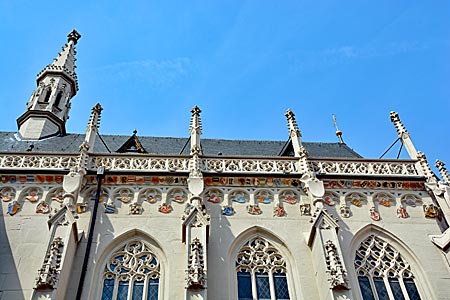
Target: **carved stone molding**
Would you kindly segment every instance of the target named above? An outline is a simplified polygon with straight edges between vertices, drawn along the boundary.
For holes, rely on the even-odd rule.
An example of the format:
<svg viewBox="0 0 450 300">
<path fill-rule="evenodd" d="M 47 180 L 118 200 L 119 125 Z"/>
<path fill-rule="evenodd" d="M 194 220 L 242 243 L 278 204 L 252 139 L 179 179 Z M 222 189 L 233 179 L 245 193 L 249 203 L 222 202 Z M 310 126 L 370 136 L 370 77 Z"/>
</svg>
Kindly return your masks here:
<svg viewBox="0 0 450 300">
<path fill-rule="evenodd" d="M 206 282 L 205 262 L 204 259 L 203 246 L 198 238 L 194 238 L 190 246 L 190 252 L 188 260 L 188 268 L 186 271 L 186 289 L 204 289 L 207 287 Z"/>
<path fill-rule="evenodd" d="M 324 245 L 326 262 L 327 269 L 326 273 L 328 274 L 328 280 L 330 284 L 330 289 L 348 289 L 348 285 L 346 277 L 346 271 L 344 267 L 341 259 L 338 254 L 336 246 L 331 240 L 327 240 Z"/>
<path fill-rule="evenodd" d="M 60 270 L 61 260 L 64 244 L 61 237 L 56 237 L 51 244 L 48 250 L 41 269 L 39 269 L 35 284 L 35 289 L 52 289 L 56 288 L 59 274 Z"/>
</svg>

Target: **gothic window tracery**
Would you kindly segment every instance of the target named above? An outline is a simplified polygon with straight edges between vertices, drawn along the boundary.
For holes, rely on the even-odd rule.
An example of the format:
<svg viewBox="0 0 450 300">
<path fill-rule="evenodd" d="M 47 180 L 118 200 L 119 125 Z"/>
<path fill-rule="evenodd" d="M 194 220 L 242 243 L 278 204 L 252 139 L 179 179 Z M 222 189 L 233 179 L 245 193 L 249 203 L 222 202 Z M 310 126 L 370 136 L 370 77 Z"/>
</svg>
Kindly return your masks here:
<svg viewBox="0 0 450 300">
<path fill-rule="evenodd" d="M 106 264 L 103 275 L 103 279 L 102 300 L 157 300 L 159 293 L 160 265 L 159 261 L 155 255 L 144 241 L 138 241 L 134 240 L 127 243 L 112 254 Z"/>
<path fill-rule="evenodd" d="M 356 253 L 354 264 L 358 279 L 359 285 L 363 300 L 421 300 L 418 289 L 415 284 L 414 276 L 410 266 L 404 259 L 400 253 L 390 244 L 378 237 L 371 235 L 362 242 Z"/>
<path fill-rule="evenodd" d="M 287 274 L 286 262 L 278 250 L 268 241 L 260 237 L 256 237 L 251 239 L 242 246 L 236 258 L 236 267 L 238 291 L 238 300 L 283 300 L 290 299 L 286 274 Z"/>
</svg>

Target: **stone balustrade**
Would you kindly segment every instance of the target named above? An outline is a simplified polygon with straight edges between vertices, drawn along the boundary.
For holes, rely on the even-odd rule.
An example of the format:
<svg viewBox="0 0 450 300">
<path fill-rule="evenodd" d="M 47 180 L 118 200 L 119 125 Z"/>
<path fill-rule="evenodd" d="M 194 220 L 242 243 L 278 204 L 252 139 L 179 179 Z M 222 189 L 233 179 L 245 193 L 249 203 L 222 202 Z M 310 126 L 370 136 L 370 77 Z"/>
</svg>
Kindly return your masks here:
<svg viewBox="0 0 450 300">
<path fill-rule="evenodd" d="M 416 167 L 416 162 L 412 160 L 378 160 L 356 159 L 334 159 L 308 158 L 308 168 L 319 175 L 335 175 L 405 177 L 421 177 L 420 173 Z M 298 159 L 283 157 L 260 157 L 250 158 L 228 157 L 210 157 L 202 156 L 201 161 L 201 171 L 210 174 L 253 174 L 257 175 L 282 174 L 303 174 L 306 170 L 301 168 Z M 103 166 L 110 171 L 115 172 L 127 171 L 141 173 L 150 172 L 165 172 L 186 173 L 190 171 L 189 166 L 190 156 L 182 156 L 128 155 L 120 154 L 90 154 L 87 163 L 87 169 L 96 170 L 99 166 Z M 15 170 L 29 170 L 58 171 L 67 170 L 77 165 L 79 154 L 71 154 L 59 155 L 48 153 L 37 154 L 25 153 L 10 154 L 0 153 L 0 169 Z"/>
</svg>

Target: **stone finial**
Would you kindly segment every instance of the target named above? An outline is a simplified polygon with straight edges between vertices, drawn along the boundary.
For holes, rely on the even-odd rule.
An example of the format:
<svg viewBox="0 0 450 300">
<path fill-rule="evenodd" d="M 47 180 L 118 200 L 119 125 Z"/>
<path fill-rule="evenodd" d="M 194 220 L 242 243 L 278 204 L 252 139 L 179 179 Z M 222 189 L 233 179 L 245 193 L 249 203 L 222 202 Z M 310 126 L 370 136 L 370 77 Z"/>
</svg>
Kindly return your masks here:
<svg viewBox="0 0 450 300">
<path fill-rule="evenodd" d="M 435 165 L 443 179 L 445 183 L 450 184 L 450 176 L 448 172 L 446 166 L 445 168 L 445 163 L 437 159 Z"/>
<path fill-rule="evenodd" d="M 198 106 L 194 106 L 191 111 L 192 114 L 190 122 L 190 128 L 191 134 L 193 130 L 198 131 L 199 134 L 201 134 L 202 126 L 202 124 L 200 116 L 201 111 L 199 107 Z"/>
<path fill-rule="evenodd" d="M 299 129 L 295 118 L 295 114 L 289 109 L 288 108 L 285 114 L 286 117 L 288 122 L 288 127 L 289 135 L 291 138 L 293 134 L 295 134 L 299 137 L 301 137 L 301 133 Z"/>
<path fill-rule="evenodd" d="M 88 123 L 87 130 L 94 129 L 92 128 L 97 128 L 98 130 L 100 123 L 101 113 L 103 109 L 101 105 L 98 102 L 92 109 L 90 118 Z"/>
<path fill-rule="evenodd" d="M 74 29 L 68 34 L 67 38 L 68 36 L 68 42 L 73 41 L 74 44 L 77 44 L 77 42 L 81 37 L 81 35 Z"/>
<path fill-rule="evenodd" d="M 408 132 L 405 127 L 401 121 L 397 112 L 391 111 L 390 114 L 390 119 L 393 124 L 394 122 L 394 125 L 397 131 L 399 137 L 401 138 L 404 134 L 408 134 Z"/>
<path fill-rule="evenodd" d="M 421 167 L 423 174 L 427 179 L 431 179 L 434 178 L 434 175 L 428 162 L 425 154 L 424 153 L 419 151 L 418 153 L 417 151 L 417 158 Z"/>
<path fill-rule="evenodd" d="M 396 129 L 399 138 L 405 147 L 411 159 L 417 159 L 417 151 L 412 141 L 408 132 L 405 127 L 401 121 L 397 112 L 392 111 L 391 113 L 390 111 L 390 119 L 391 121 L 394 125 Z"/>
<path fill-rule="evenodd" d="M 201 151 L 200 138 L 202 131 L 202 122 L 200 116 L 201 111 L 199 107 L 198 106 L 194 106 L 191 111 L 192 115 L 190 121 L 190 133 L 191 145 L 190 149 L 191 155 L 197 154 L 201 154 Z"/>
</svg>

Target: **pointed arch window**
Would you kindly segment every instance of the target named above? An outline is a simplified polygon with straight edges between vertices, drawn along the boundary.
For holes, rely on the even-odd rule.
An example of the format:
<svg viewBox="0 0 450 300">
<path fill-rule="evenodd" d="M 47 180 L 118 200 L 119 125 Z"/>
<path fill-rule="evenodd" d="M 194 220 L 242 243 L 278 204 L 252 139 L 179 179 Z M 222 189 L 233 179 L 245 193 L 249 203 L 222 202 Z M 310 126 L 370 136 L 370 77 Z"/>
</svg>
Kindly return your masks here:
<svg viewBox="0 0 450 300">
<path fill-rule="evenodd" d="M 278 250 L 268 241 L 260 237 L 255 237 L 242 246 L 236 258 L 236 267 L 238 291 L 238 300 L 283 300 L 290 299 L 287 280 L 286 262 Z"/>
<path fill-rule="evenodd" d="M 61 90 L 57 95 L 54 103 L 54 107 L 59 108 L 59 104 L 60 105 L 63 94 L 63 93 Z"/>
<path fill-rule="evenodd" d="M 49 88 L 47 88 L 45 97 L 43 101 L 43 102 L 48 103 L 52 92 L 52 90 L 49 86 Z"/>
<path fill-rule="evenodd" d="M 415 284 L 413 273 L 409 264 L 405 261 L 400 253 L 395 248 L 385 241 L 373 235 L 364 240 L 356 252 L 354 265 L 358 278 L 359 285 L 363 300 L 421 300 L 419 292 Z"/>
<path fill-rule="evenodd" d="M 158 300 L 159 294 L 160 264 L 157 258 L 148 246 L 143 241 L 130 241 L 111 255 L 106 264 L 103 275 L 103 286 L 101 300 Z"/>
</svg>

